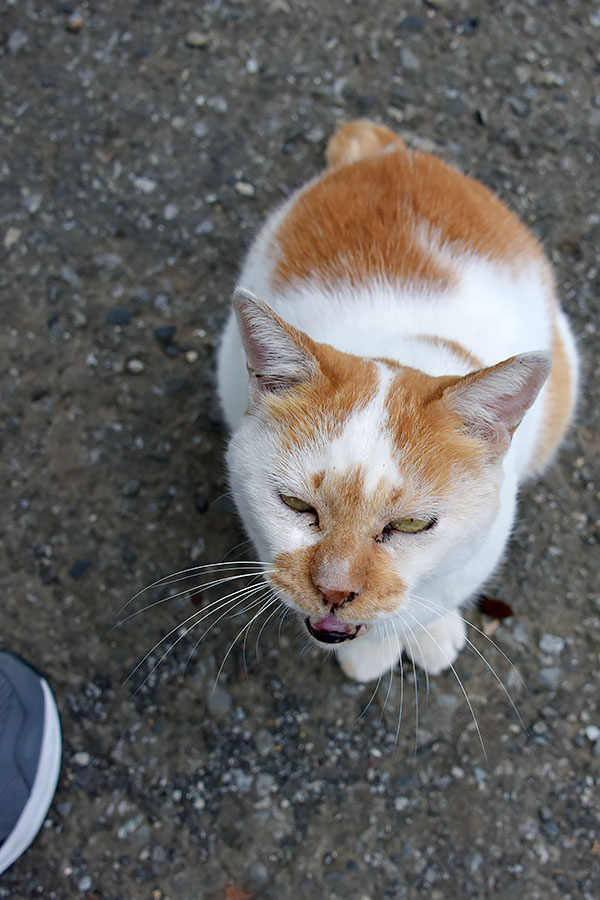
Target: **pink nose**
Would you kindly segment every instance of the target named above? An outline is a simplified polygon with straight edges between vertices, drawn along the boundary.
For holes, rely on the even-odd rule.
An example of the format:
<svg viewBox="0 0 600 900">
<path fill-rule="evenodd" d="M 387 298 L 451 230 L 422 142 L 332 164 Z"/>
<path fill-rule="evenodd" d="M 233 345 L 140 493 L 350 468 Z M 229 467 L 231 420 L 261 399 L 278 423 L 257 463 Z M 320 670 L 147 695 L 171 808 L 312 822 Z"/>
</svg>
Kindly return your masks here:
<svg viewBox="0 0 600 900">
<path fill-rule="evenodd" d="M 343 604 L 352 600 L 357 596 L 356 592 L 344 590 L 336 590 L 323 587 L 317 584 L 315 586 L 320 593 L 325 604 L 330 604 L 337 608 L 343 605 Z"/>
</svg>

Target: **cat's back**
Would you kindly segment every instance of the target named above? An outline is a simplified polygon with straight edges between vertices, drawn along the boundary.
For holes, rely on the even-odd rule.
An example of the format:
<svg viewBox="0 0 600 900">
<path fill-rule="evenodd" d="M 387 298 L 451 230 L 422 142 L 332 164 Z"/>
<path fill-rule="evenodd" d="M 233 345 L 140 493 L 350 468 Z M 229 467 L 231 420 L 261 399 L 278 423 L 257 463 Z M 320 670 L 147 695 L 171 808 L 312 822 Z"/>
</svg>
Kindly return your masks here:
<svg viewBox="0 0 600 900">
<path fill-rule="evenodd" d="M 241 273 L 240 283 L 263 299 L 288 321 L 317 339 L 358 355 L 390 355 L 397 359 L 393 344 L 403 335 L 431 334 L 461 344 L 484 365 L 530 349 L 549 349 L 552 339 L 553 275 L 537 239 L 490 190 L 430 154 L 410 151 L 390 129 L 364 121 L 343 124 L 328 143 L 328 169 L 295 193 L 281 208 L 270 216 L 251 249 Z M 404 361 L 414 366 L 420 360 Z"/>
</svg>

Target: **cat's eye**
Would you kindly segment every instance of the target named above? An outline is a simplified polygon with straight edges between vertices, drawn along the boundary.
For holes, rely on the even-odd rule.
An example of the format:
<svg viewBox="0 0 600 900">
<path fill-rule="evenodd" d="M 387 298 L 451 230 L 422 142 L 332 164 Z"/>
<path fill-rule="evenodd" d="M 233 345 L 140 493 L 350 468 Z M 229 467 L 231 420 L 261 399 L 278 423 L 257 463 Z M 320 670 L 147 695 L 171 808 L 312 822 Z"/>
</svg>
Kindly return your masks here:
<svg viewBox="0 0 600 900">
<path fill-rule="evenodd" d="M 310 513 L 316 516 L 317 514 L 315 508 L 304 501 L 296 497 L 282 494 L 279 494 L 281 501 L 296 512 L 305 513 Z"/>
<path fill-rule="evenodd" d="M 436 517 L 431 517 L 424 519 L 407 517 L 395 520 L 386 525 L 382 532 L 382 538 L 385 539 L 391 534 L 395 532 L 406 534 L 415 534 L 423 532 L 431 528 L 436 522 Z"/>
<path fill-rule="evenodd" d="M 435 518 L 432 517 L 425 519 L 406 517 L 408 518 L 402 518 L 389 523 L 389 527 L 393 531 L 410 534 L 418 533 L 426 530 L 432 527 L 435 522 Z"/>
</svg>

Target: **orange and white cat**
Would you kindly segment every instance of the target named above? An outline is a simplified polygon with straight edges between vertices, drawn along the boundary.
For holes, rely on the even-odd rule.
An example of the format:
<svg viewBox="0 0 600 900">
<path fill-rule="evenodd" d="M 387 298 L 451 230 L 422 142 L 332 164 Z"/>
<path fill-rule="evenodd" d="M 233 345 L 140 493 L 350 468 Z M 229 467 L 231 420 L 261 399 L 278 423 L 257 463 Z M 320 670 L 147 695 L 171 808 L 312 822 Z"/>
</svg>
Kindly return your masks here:
<svg viewBox="0 0 600 900">
<path fill-rule="evenodd" d="M 226 458 L 235 502 L 278 598 L 301 616 L 315 643 L 334 649 L 345 673 L 360 681 L 375 679 L 395 665 L 404 651 L 431 674 L 450 666 L 465 642 L 465 625 L 457 610 L 474 595 L 498 565 L 512 527 L 519 483 L 543 470 L 563 436 L 572 415 L 577 389 L 577 355 L 574 340 L 557 300 L 551 268 L 535 238 L 489 190 L 430 155 L 409 150 L 393 132 L 366 120 L 341 126 L 327 145 L 328 169 L 297 192 L 266 220 L 245 261 L 220 349 L 218 372 L 220 398 L 232 435 Z"/>
</svg>

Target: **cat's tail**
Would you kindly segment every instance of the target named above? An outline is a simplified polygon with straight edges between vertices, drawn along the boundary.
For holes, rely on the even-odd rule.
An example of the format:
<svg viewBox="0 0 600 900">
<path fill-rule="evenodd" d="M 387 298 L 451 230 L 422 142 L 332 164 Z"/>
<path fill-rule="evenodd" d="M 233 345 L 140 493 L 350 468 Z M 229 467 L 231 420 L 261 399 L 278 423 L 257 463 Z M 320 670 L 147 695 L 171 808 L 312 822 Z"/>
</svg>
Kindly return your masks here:
<svg viewBox="0 0 600 900">
<path fill-rule="evenodd" d="M 373 154 L 389 146 L 405 149 L 405 145 L 401 138 L 388 128 L 365 119 L 357 119 L 343 124 L 339 127 L 329 140 L 326 149 L 326 159 L 328 167 L 335 167 L 354 162 L 362 158 Z"/>
</svg>

